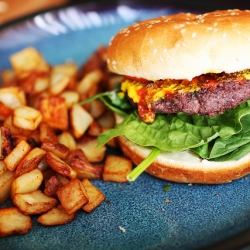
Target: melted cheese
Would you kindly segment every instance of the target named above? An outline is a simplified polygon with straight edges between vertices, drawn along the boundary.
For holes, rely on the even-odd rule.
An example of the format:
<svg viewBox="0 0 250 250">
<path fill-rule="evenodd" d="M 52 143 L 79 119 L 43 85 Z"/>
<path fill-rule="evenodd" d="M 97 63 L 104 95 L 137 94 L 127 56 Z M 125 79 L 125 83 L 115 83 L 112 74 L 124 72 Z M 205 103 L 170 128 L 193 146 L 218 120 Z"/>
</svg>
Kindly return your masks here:
<svg viewBox="0 0 250 250">
<path fill-rule="evenodd" d="M 167 95 L 165 94 L 184 93 L 197 91 L 201 88 L 196 84 L 190 82 L 187 84 L 174 81 L 170 82 L 169 79 L 167 82 L 163 81 L 163 87 L 158 87 L 154 88 L 148 87 L 147 90 L 148 98 L 150 95 L 150 102 L 154 102 L 160 99 L 162 99 Z M 139 103 L 140 99 L 140 95 L 138 94 L 138 90 L 139 90 L 146 85 L 143 83 L 128 80 L 124 80 L 126 81 L 122 82 L 121 89 L 122 91 L 127 92 L 128 96 L 135 102 L 133 103 Z"/>
<path fill-rule="evenodd" d="M 144 86 L 138 82 L 133 82 L 129 80 L 124 80 L 126 81 L 122 82 L 121 89 L 123 92 L 127 92 L 128 96 L 135 102 L 133 103 L 139 103 L 140 99 L 140 97 L 137 92 L 139 90 Z"/>
</svg>

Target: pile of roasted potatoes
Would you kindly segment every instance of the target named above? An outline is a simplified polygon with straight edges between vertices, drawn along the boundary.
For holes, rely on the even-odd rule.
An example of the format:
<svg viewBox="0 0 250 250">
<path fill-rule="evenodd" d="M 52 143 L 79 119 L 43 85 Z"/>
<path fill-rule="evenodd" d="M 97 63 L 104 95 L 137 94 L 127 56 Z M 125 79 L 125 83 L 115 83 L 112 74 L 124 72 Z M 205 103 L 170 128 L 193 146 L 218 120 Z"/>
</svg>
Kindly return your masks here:
<svg viewBox="0 0 250 250">
<path fill-rule="evenodd" d="M 132 161 L 120 155 L 106 155 L 107 147 L 116 147 L 116 141 L 112 140 L 105 146 L 97 147 L 97 137 L 104 131 L 111 128 L 115 125 L 114 115 L 99 99 L 80 106 L 80 101 L 112 88 L 113 84 L 119 77 L 111 74 L 107 69 L 105 56 L 107 48 L 103 47 L 98 48 L 79 69 L 72 60 L 59 65 L 49 65 L 38 50 L 32 47 L 28 47 L 10 56 L 11 69 L 1 71 L 0 102 L 0 204 L 4 204 L 0 210 L 0 237 L 16 234 L 26 234 L 32 227 L 31 215 L 36 215 L 38 222 L 45 226 L 53 226 L 65 224 L 71 222 L 79 210 L 90 213 L 106 199 L 105 194 L 93 184 L 93 180 L 99 180 L 119 182 L 127 182 L 126 176 L 132 169 Z M 11 199 L 11 206 L 3 206 L 7 199 Z"/>
</svg>

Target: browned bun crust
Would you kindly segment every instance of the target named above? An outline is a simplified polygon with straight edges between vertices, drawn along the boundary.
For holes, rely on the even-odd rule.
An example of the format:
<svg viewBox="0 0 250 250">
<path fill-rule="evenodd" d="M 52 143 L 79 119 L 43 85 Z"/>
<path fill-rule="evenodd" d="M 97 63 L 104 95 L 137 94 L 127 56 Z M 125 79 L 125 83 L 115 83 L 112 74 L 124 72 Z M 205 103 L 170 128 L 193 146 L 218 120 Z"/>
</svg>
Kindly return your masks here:
<svg viewBox="0 0 250 250">
<path fill-rule="evenodd" d="M 226 183 L 244 176 L 250 173 L 250 153 L 244 157 L 237 161 L 217 162 L 213 162 L 199 159 L 196 155 L 186 151 L 187 152 L 169 153 L 165 152 L 160 154 L 154 162 L 147 168 L 146 172 L 158 178 L 176 182 L 189 183 L 212 184 L 217 184 Z M 138 165 L 141 161 L 145 159 L 150 152 L 149 148 L 139 146 L 133 143 L 123 136 L 117 138 L 119 144 L 124 154 L 132 160 L 135 165 Z"/>
<path fill-rule="evenodd" d="M 107 60 L 110 70 L 119 74 L 152 80 L 169 78 L 174 79 L 191 79 L 196 76 L 209 72 L 216 73 L 224 71 L 228 73 L 234 72 L 250 68 L 250 31 L 249 27 L 250 17 L 250 11 L 232 10 L 225 10 L 221 11 L 216 11 L 200 15 L 179 13 L 175 15 L 165 16 L 136 23 L 127 28 L 122 29 L 110 42 L 107 54 Z"/>
</svg>

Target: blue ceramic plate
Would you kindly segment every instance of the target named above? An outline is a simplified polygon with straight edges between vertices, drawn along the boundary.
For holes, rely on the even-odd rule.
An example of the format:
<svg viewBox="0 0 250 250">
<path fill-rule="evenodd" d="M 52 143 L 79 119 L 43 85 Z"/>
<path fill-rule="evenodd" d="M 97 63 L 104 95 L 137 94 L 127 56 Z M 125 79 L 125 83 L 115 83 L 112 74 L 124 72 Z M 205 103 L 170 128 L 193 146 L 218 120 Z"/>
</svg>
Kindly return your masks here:
<svg viewBox="0 0 250 250">
<path fill-rule="evenodd" d="M 100 181 L 93 182 L 106 196 L 106 200 L 91 215 L 80 211 L 74 221 L 64 226 L 52 227 L 44 227 L 37 223 L 34 216 L 33 223 L 33 228 L 26 236 L 14 236 L 0 239 L 0 249 L 31 249 L 94 249 L 112 249 L 116 250 L 121 249 L 127 250 L 134 249 L 140 250 L 147 249 L 196 249 L 203 248 L 221 241 L 226 240 L 250 228 L 250 178 L 245 177 L 231 183 L 222 185 L 193 185 L 173 183 L 155 178 L 144 173 L 133 183 L 120 184 Z M 62 63 L 69 59 L 73 60 L 80 66 L 99 45 L 107 45 L 110 38 L 121 28 L 127 26 L 136 21 L 157 16 L 188 10 L 180 8 L 172 8 L 168 5 L 155 8 L 121 4 L 101 6 L 99 2 L 99 6 L 92 4 L 86 4 L 45 12 L 4 27 L 0 31 L 0 70 L 10 68 L 9 57 L 12 53 L 16 52 L 28 46 L 33 46 L 39 50 L 50 64 Z M 165 193 L 163 189 L 165 185 L 171 185 L 171 190 Z M 0 206 L 10 205 L 10 201 Z"/>
</svg>

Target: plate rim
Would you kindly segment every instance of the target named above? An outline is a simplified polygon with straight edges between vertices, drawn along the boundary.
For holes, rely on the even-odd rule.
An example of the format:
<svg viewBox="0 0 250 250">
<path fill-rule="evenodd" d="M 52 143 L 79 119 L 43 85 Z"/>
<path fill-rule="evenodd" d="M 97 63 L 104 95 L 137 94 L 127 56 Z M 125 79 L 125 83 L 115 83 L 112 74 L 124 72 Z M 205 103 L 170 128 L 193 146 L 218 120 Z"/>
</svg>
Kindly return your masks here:
<svg viewBox="0 0 250 250">
<path fill-rule="evenodd" d="M 30 19 L 35 17 L 37 15 L 42 15 L 48 12 L 56 12 L 63 9 L 72 8 L 77 8 L 77 9 L 82 7 L 91 9 L 95 6 L 100 5 L 100 9 L 107 8 L 117 6 L 123 4 L 130 6 L 141 5 L 146 3 L 142 0 L 137 1 L 129 0 L 124 1 L 118 0 L 106 0 L 102 1 L 94 0 L 91 1 L 87 1 L 80 3 L 74 3 L 65 4 L 61 6 L 47 9 L 40 11 L 35 12 L 31 14 L 9 21 L 0 25 L 0 34 L 4 30 L 12 26 Z M 225 239 L 207 246 L 198 249 L 202 250 L 206 250 L 213 249 L 215 250 L 242 249 L 250 246 L 250 227 L 249 229 L 244 230 L 240 233 L 234 235 L 228 239 Z M 200 11 L 204 12 L 209 11 L 213 9 L 217 9 L 213 4 L 213 7 L 207 6 L 202 9 L 198 6 L 194 6 L 190 7 L 190 4 L 186 3 L 186 5 L 180 5 L 180 1 L 176 2 L 170 1 L 165 1 L 164 4 L 168 4 L 171 2 L 171 5 L 168 7 L 173 7 L 173 8 L 177 7 L 193 9 L 195 11 Z M 154 4 L 147 2 L 146 7 L 152 6 L 157 7 L 157 5 L 162 6 L 163 2 L 158 0 L 154 0 Z"/>
</svg>

